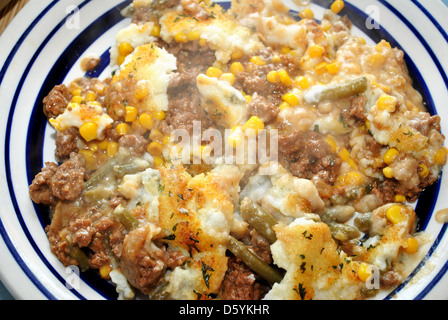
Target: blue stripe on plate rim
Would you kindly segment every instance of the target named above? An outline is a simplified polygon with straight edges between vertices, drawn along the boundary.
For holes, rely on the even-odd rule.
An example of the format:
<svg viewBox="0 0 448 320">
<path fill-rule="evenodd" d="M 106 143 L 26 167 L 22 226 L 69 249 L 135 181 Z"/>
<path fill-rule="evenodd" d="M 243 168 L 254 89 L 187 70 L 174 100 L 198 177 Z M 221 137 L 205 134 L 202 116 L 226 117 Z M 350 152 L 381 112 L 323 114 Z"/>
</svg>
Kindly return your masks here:
<svg viewBox="0 0 448 320">
<path fill-rule="evenodd" d="M 23 42 L 24 39 L 27 35 L 34 27 L 46 12 L 53 6 L 56 1 L 55 1 L 47 7 L 38 18 L 36 18 L 27 30 L 21 37 L 20 40 Z M 15 47 L 15 51 L 11 53 L 7 60 L 0 75 L 0 83 L 2 82 L 3 76 L 7 69 L 11 60 L 12 60 L 12 56 L 16 53 L 21 43 L 18 42 Z M 16 260 L 20 260 L 20 264 L 23 270 L 23 268 L 27 269 L 27 274 L 30 278 L 30 273 L 32 281 L 34 279 L 37 283 L 38 281 L 32 273 L 27 267 L 23 265 L 23 262 L 17 252 L 15 252 L 14 256 Z M 418 37 L 420 41 L 424 41 L 424 43 L 422 43 L 425 47 L 426 50 L 430 49 L 427 44 L 422 38 L 415 29 L 411 29 L 414 34 Z M 358 15 L 363 15 L 366 19 L 367 15 L 355 7 L 351 5 L 350 6 L 350 10 L 356 11 L 357 16 Z M 39 289 L 45 293 L 48 298 L 54 298 L 52 294 L 50 293 L 39 283 L 41 285 L 38 285 Z M 433 246 L 428 253 L 429 257 L 435 249 L 435 247 L 434 247 L 443 234 L 441 232 L 438 237 Z M 432 51 L 431 57 L 438 66 L 439 67 L 440 65 Z M 6 234 L 2 225 L 0 225 L 0 231 L 2 231 L 2 237 Z M 440 271 L 437 276 L 433 281 L 433 282 L 439 279 L 436 279 L 439 278 L 443 276 L 443 275 Z M 409 22 L 402 16 L 401 15 L 400 19 L 405 22 L 408 26 Z M 391 39 L 391 43 L 395 42 L 390 36 L 389 34 L 386 34 L 386 40 L 388 37 L 390 41 Z M 12 114 L 11 114 L 9 119 L 8 120 L 8 127 L 10 130 L 10 119 L 11 121 Z M 15 248 L 11 248 L 11 243 L 9 240 L 8 246 L 9 248 L 15 251 Z M 417 82 L 425 84 L 422 80 L 421 75 L 420 77 L 420 81 Z M 15 203 L 15 207 L 16 211 L 20 209 L 17 207 L 17 203 Z M 424 93 L 424 96 L 429 97 L 427 90 L 426 92 L 426 96 Z M 414 73 L 414 75 L 417 74 L 419 75 L 418 70 L 414 70 L 418 73 Z M 389 8 L 394 11 L 396 11 L 393 7 Z M 11 185 L 10 191 L 13 193 L 12 187 Z M 90 1 L 91 0 L 83 2 L 83 4 L 84 4 Z M 5 162 L 8 163 L 8 157 L 5 157 L 7 161 Z M 440 71 L 442 72 L 443 69 L 439 68 L 439 72 Z M 31 240 L 28 234 L 27 235 L 31 242 L 32 240 L 32 238 Z M 444 79 L 446 79 L 446 74 L 444 74 Z M 19 89 L 16 93 L 16 95 L 17 95 L 20 90 Z M 10 176 L 8 182 L 11 183 Z M 23 228 L 26 229 L 26 226 L 22 225 Z M 429 14 L 426 10 L 425 15 Z M 422 293 L 418 296 L 422 297 Z M 379 1 L 384 4 L 384 1 Z M 8 173 L 10 173 L 9 168 L 8 169 Z M 400 288 L 400 287 L 396 289 L 397 290 L 401 289 Z M 433 19 L 430 20 L 434 23 Z M 434 107 L 432 111 L 435 111 Z M 20 216 L 20 213 L 18 213 L 18 216 Z M 430 288 L 427 288 L 429 292 Z M 411 69 L 411 73 L 413 73 L 412 70 Z M 414 270 L 413 274 L 416 272 Z M 26 73 L 25 74 L 23 77 L 25 77 Z M 443 228 L 446 229 L 446 226 Z M 39 103 L 41 102 L 37 102 L 35 103 Z M 9 144 L 9 140 L 7 143 Z M 9 154 L 9 150 L 7 150 L 8 152 Z M 5 155 L 7 154 L 5 151 Z M 435 193 L 438 193 L 438 189 L 437 192 Z M 382 30 L 384 30 L 383 27 Z M 446 36 L 446 34 L 443 35 Z M 445 83 L 447 83 L 446 80 Z M 20 222 L 23 223 L 23 221 Z M 314 1 L 317 2 L 319 1 Z M 440 189 L 440 184 L 439 187 Z M 420 198 L 419 201 L 420 203 Z M 432 211 L 433 207 L 431 210 Z M 402 287 L 404 286 L 403 284 Z"/>
<path fill-rule="evenodd" d="M 5 164 L 6 176 L 11 199 L 18 219 L 26 236 L 40 258 L 61 283 L 66 283 L 53 268 L 50 263 L 46 260 L 30 235 L 24 222 L 17 203 L 12 184 L 9 160 L 9 143 L 11 124 L 17 99 L 24 81 L 34 61 L 52 36 L 60 29 L 70 15 L 69 14 L 61 20 L 45 39 L 34 54 L 20 80 L 19 85 L 15 93 L 8 118 L 8 122 L 5 139 Z M 11 253 L 18 264 L 29 278 L 44 295 L 49 299 L 56 299 L 52 293 L 43 285 L 39 281 L 24 262 L 10 240 L 4 227 L 0 221 L 0 232 Z M 9 56 L 2 69 L 0 81 L 0 84 L 14 56 L 25 39 L 34 27 L 42 18 L 58 1 L 53 1 L 33 22 L 30 26 L 20 38 L 20 43 L 18 42 Z M 114 17 L 113 24 L 117 23 L 123 19 L 119 14 L 115 7 L 99 18 L 81 33 L 72 43 L 77 41 L 82 42 L 82 36 L 97 23 L 102 21 L 108 14 Z M 92 0 L 86 0 L 77 7 L 81 9 Z M 70 290 L 80 299 L 86 299 L 75 290 Z M 122 2 L 119 6 L 123 6 L 129 3 L 129 0 Z M 30 121 L 29 127 L 33 127 L 36 122 Z M 30 155 L 27 149 L 27 157 Z M 40 104 L 41 102 L 36 101 L 36 104 Z M 33 112 L 38 108 L 34 108 Z"/>
</svg>

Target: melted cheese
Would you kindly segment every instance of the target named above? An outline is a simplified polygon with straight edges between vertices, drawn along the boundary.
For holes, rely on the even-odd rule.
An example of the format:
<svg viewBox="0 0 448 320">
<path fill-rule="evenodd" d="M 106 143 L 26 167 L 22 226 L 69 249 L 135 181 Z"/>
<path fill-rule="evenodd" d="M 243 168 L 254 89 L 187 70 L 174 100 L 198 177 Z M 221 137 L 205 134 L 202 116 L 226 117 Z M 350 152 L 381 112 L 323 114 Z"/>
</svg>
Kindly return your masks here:
<svg viewBox="0 0 448 320">
<path fill-rule="evenodd" d="M 340 253 L 328 227 L 325 223 L 317 223 L 300 217 L 287 226 L 280 224 L 274 227 L 278 239 L 271 247 L 274 263 L 287 271 L 281 282 L 274 285 L 264 298 L 268 300 L 278 299 L 287 300 L 332 299 L 332 300 L 360 298 L 360 291 L 364 285 L 358 278 L 351 261 L 343 252 Z"/>
<path fill-rule="evenodd" d="M 201 96 L 201 105 L 208 114 L 217 124 L 226 128 L 231 128 L 238 125 L 243 124 L 247 117 L 247 104 L 245 99 L 241 92 L 234 88 L 230 83 L 200 74 L 197 78 L 197 86 Z"/>
<path fill-rule="evenodd" d="M 137 47 L 133 53 L 127 56 L 120 69 L 112 78 L 112 84 L 127 78 L 134 78 L 137 82 L 138 87 L 146 87 L 149 93 L 147 97 L 143 100 L 140 112 L 149 111 L 164 111 L 168 110 L 168 100 L 167 91 L 171 73 L 177 68 L 176 63 L 176 58 L 164 49 L 157 47 L 155 44 L 151 43 Z"/>
<path fill-rule="evenodd" d="M 88 123 L 95 123 L 97 126 L 97 136 L 100 141 L 104 138 L 104 131 L 109 125 L 113 123 L 113 119 L 108 116 L 103 110 L 100 104 L 96 102 L 88 102 L 87 104 L 69 103 L 67 107 L 62 114 L 61 114 L 55 119 L 50 119 L 51 124 L 57 131 L 62 131 L 70 127 L 80 128 L 83 124 Z"/>
<path fill-rule="evenodd" d="M 231 54 L 237 52 L 246 55 L 250 55 L 254 54 L 263 47 L 261 42 L 256 35 L 249 29 L 241 25 L 229 14 L 224 12 L 223 8 L 217 4 L 209 5 L 204 1 L 200 1 L 198 5 L 200 6 L 210 14 L 209 18 L 204 20 L 200 20 L 184 14 L 183 15 L 176 9 L 166 11 L 160 20 L 161 27 L 161 31 L 160 35 L 164 41 L 171 43 L 177 33 L 182 33 L 187 34 L 193 31 L 199 33 L 201 38 L 205 40 L 211 49 L 216 50 L 216 57 L 219 62 L 226 63 L 230 60 Z"/>
<path fill-rule="evenodd" d="M 224 166 L 206 174 L 202 174 L 192 177 L 180 166 L 160 169 L 161 173 L 163 189 L 159 199 L 159 225 L 169 237 L 167 241 L 171 248 L 182 252 L 190 258 L 184 267 L 178 267 L 167 277 L 168 285 L 166 291 L 178 299 L 193 299 L 197 298 L 195 293 L 206 294 L 218 293 L 227 268 L 227 260 L 226 253 L 227 237 L 233 229 L 238 229 L 242 227 L 235 219 L 233 215 L 235 204 L 238 200 L 238 184 L 242 176 L 237 169 L 231 166 Z"/>
</svg>

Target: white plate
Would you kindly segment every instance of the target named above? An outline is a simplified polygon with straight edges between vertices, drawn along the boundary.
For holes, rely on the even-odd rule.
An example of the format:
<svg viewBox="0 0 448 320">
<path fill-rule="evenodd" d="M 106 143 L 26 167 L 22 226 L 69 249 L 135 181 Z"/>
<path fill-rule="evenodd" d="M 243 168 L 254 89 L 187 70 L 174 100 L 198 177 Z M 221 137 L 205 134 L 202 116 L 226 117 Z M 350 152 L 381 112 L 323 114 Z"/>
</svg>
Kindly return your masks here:
<svg viewBox="0 0 448 320">
<path fill-rule="evenodd" d="M 44 228 L 49 223 L 47 212 L 44 208 L 33 204 L 28 195 L 28 186 L 46 161 L 54 161 L 54 139 L 42 111 L 41 101 L 54 85 L 67 82 L 82 75 L 79 66 L 80 58 L 85 54 L 94 52 L 103 56 L 103 63 L 91 76 L 103 77 L 111 72 L 107 66 L 109 48 L 117 31 L 128 24 L 129 20 L 120 16 L 119 9 L 125 7 L 130 1 L 70 0 L 52 1 L 30 1 L 0 37 L 0 96 L 2 116 L 0 120 L 0 202 L 1 206 L 0 217 L 0 273 L 2 281 L 17 299 L 115 299 L 117 295 L 113 286 L 100 279 L 92 272 L 79 276 L 63 266 L 50 251 Z M 405 53 L 408 66 L 417 87 L 424 96 L 429 110 L 442 115 L 442 132 L 448 132 L 448 115 L 446 111 L 448 98 L 448 31 L 448 8 L 439 0 L 348 0 L 344 11 L 354 23 L 354 32 L 374 43 L 385 37 L 393 46 L 399 46 Z M 420 219 L 420 230 L 425 230 L 433 236 L 433 240 L 424 259 L 400 287 L 377 298 L 384 299 L 448 299 L 448 241 L 447 226 L 435 222 L 434 215 L 439 209 L 448 208 L 448 181 L 445 173 L 438 183 L 424 192 L 417 203 L 416 209 Z M 322 16 L 323 8 L 328 8 L 332 0 L 315 0 L 312 7 L 318 18 Z M 294 9 L 293 1 L 288 4 Z"/>
</svg>

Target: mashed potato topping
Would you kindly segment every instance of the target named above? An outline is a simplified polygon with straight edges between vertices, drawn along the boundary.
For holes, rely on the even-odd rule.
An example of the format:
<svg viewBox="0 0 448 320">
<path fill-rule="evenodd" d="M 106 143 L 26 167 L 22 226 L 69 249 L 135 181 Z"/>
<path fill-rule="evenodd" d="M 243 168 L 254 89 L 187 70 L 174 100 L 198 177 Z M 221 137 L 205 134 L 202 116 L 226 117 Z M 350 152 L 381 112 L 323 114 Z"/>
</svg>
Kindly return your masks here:
<svg viewBox="0 0 448 320">
<path fill-rule="evenodd" d="M 233 0 L 229 9 L 209 0 L 136 0 L 123 12 L 132 13 L 132 22 L 117 34 L 110 50 L 112 75 L 104 79 L 81 78 L 56 86 L 43 101 L 45 114 L 56 132 L 55 162 L 47 162 L 29 187 L 31 200 L 51 208 L 51 223 L 46 229 L 52 251 L 64 265 L 77 265 L 83 270 L 97 270 L 100 277 L 116 286 L 119 299 L 357 299 L 365 299 L 399 286 L 425 254 L 425 245 L 432 239 L 417 231 L 418 215 L 411 206 L 422 191 L 437 181 L 448 158 L 438 116 L 430 114 L 425 108 L 422 95 L 414 88 L 405 64 L 403 52 L 383 40 L 373 46 L 351 34 L 351 22 L 344 16 L 343 1 L 328 2 L 328 8 L 318 22 L 310 9 L 302 7 L 297 15 L 279 0 Z M 270 151 L 263 157 L 260 149 Z"/>
</svg>

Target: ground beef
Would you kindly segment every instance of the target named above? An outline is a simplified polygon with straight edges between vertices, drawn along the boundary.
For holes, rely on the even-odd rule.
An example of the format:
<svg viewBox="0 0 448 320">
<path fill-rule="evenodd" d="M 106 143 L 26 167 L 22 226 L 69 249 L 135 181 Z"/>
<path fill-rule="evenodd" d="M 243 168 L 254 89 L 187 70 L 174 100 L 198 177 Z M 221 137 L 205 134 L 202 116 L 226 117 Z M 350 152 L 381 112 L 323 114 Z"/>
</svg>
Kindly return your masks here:
<svg viewBox="0 0 448 320">
<path fill-rule="evenodd" d="M 52 206 L 56 203 L 57 199 L 53 194 L 51 187 L 51 180 L 56 172 L 58 167 L 56 163 L 46 162 L 44 168 L 42 168 L 41 172 L 36 175 L 29 188 L 29 193 L 31 198 L 34 203 Z"/>
<path fill-rule="evenodd" d="M 125 78 L 106 87 L 107 92 L 104 101 L 105 106 L 107 109 L 109 116 L 116 121 L 125 121 L 125 110 L 126 106 L 131 105 L 138 105 L 138 100 L 135 98 L 134 93 L 137 87 L 137 80 L 133 78 Z"/>
<path fill-rule="evenodd" d="M 223 281 L 221 291 L 221 296 L 223 300 L 260 300 L 267 292 L 267 288 L 263 285 L 256 281 L 257 277 L 240 259 L 233 256 L 230 256 L 228 260 L 228 270 L 227 270 Z"/>
<path fill-rule="evenodd" d="M 149 141 L 144 137 L 140 135 L 131 134 L 127 134 L 123 136 L 118 140 L 118 142 L 119 146 L 127 148 L 133 156 L 142 156 L 146 151 Z"/>
<path fill-rule="evenodd" d="M 273 121 L 277 118 L 279 111 L 278 106 L 273 103 L 269 102 L 266 98 L 257 94 L 251 100 L 248 105 L 248 117 L 256 116 L 262 120 L 265 124 L 269 123 Z"/>
<path fill-rule="evenodd" d="M 440 133 L 441 129 L 440 123 L 441 119 L 439 115 L 435 115 L 431 116 L 430 114 L 426 113 L 422 113 L 421 115 L 422 119 L 420 119 L 417 121 L 411 121 L 410 124 L 415 130 L 419 131 L 422 135 L 427 136 L 429 136 L 431 131 L 434 130 Z"/>
<path fill-rule="evenodd" d="M 367 101 L 367 99 L 364 95 L 360 95 L 356 97 L 354 97 L 351 101 L 351 107 L 349 113 L 349 115 L 359 120 L 365 121 L 367 118 L 367 114 L 365 106 Z"/>
<path fill-rule="evenodd" d="M 265 97 L 267 101 L 276 105 L 280 105 L 282 101 L 281 97 L 286 93 L 287 89 L 282 83 L 271 83 L 266 80 L 268 72 L 277 68 L 271 64 L 266 65 L 257 67 L 253 71 L 249 72 L 245 71 L 244 72 L 240 72 L 236 75 L 236 79 L 235 88 L 239 89 L 252 96 L 256 93 L 261 96 Z"/>
<path fill-rule="evenodd" d="M 53 195 L 63 200 L 73 200 L 77 198 L 81 193 L 84 189 L 84 178 L 85 170 L 82 159 L 81 155 L 74 153 L 72 153 L 69 160 L 65 162 L 58 168 L 56 172 L 52 177 L 50 183 Z"/>
<path fill-rule="evenodd" d="M 54 87 L 50 92 L 43 100 L 43 111 L 47 118 L 57 117 L 59 115 L 63 113 L 67 105 L 71 101 L 72 96 L 67 87 L 63 84 Z"/>
<path fill-rule="evenodd" d="M 151 244 L 151 232 L 149 226 L 143 226 L 132 231 L 124 238 L 121 257 L 121 268 L 123 273 L 131 284 L 145 294 L 149 294 L 157 285 L 162 276 L 165 274 L 166 270 L 182 264 L 186 259 L 178 253 L 164 247 L 158 247 Z"/>
<path fill-rule="evenodd" d="M 69 158 L 71 153 L 73 152 L 77 153 L 79 151 L 77 143 L 79 136 L 79 130 L 74 127 L 70 127 L 65 130 L 61 131 L 57 131 L 56 145 L 55 154 L 56 158 L 61 162 L 63 162 Z"/>
<path fill-rule="evenodd" d="M 209 128 L 215 126 L 207 114 L 201 107 L 199 93 L 197 89 L 196 80 L 197 76 L 201 73 L 205 73 L 208 67 L 212 65 L 216 59 L 213 51 L 206 47 L 200 47 L 197 41 L 191 42 L 184 44 L 170 44 L 160 41 L 159 46 L 163 47 L 170 53 L 177 57 L 177 73 L 173 74 L 168 90 L 169 104 L 166 120 L 161 123 L 160 130 L 165 134 L 171 134 L 174 129 L 185 129 L 191 134 L 193 131 L 193 121 L 200 121 L 202 130 L 204 131 Z"/>
<path fill-rule="evenodd" d="M 314 131 L 308 131 L 306 132 L 297 132 L 287 135 L 283 135 L 279 137 L 279 161 L 285 168 L 289 169 L 292 174 L 300 178 L 311 179 L 316 176 L 323 181 L 327 183 L 333 184 L 338 176 L 341 163 L 341 159 L 331 152 L 330 146 L 324 140 L 322 134 Z"/>
</svg>

